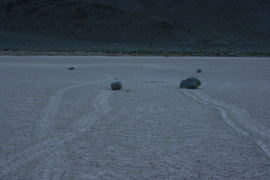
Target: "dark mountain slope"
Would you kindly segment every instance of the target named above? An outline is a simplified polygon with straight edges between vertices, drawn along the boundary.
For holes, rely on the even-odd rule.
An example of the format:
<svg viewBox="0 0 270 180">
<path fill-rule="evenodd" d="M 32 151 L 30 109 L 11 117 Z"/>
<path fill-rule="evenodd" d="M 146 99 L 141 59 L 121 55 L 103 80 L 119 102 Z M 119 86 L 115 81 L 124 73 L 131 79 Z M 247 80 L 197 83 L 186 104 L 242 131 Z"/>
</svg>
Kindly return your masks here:
<svg viewBox="0 0 270 180">
<path fill-rule="evenodd" d="M 270 1 L 262 0 L 170 0 L 115 0 L 113 1 L 105 0 L 19 0 L 8 0 L 0 2 L 0 28 L 4 31 L 50 37 L 54 37 L 66 39 L 80 40 L 98 43 L 112 43 L 136 45 L 160 46 L 174 47 L 191 48 L 193 52 L 199 49 L 213 51 L 229 51 L 245 49 L 256 49 L 256 51 L 261 51 L 268 52 L 270 45 Z"/>
</svg>

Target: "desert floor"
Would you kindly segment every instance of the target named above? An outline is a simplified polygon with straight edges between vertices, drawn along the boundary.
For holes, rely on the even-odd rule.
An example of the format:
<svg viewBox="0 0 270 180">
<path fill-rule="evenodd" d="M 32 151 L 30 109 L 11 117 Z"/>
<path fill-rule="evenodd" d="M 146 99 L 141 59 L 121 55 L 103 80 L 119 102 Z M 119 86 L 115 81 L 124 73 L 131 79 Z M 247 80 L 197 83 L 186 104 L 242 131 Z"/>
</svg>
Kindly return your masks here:
<svg viewBox="0 0 270 180">
<path fill-rule="evenodd" d="M 270 58 L 236 57 L 120 57 L 89 56 L 0 56 L 0 179 L 92 179 L 113 179 L 117 180 L 122 179 L 168 179 L 172 180 L 187 179 L 268 179 L 270 175 Z M 198 90 L 179 89 L 180 81 L 191 76 L 197 77 L 202 83 Z M 111 91 L 110 84 L 115 81 L 122 81 L 123 89 L 119 91 Z M 195 73 L 198 68 L 202 69 L 202 73 Z M 69 67 L 75 67 L 75 70 L 68 70 Z"/>
</svg>

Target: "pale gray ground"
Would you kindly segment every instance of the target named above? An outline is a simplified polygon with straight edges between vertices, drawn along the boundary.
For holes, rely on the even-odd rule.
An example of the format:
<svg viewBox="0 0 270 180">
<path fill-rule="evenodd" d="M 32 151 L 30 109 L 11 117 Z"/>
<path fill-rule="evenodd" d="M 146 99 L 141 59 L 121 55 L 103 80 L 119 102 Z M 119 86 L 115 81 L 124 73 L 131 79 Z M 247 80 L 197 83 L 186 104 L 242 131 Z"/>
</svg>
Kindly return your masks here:
<svg viewBox="0 0 270 180">
<path fill-rule="evenodd" d="M 0 179 L 151 179 L 269 179 L 270 175 L 270 80 L 270 58 L 226 58 L 174 57 L 170 58 L 160 57 L 48 57 L 44 56 L 30 57 L 13 57 L 1 56 L 0 61 Z M 201 80 L 202 86 L 196 90 L 186 90 L 178 88 L 180 81 L 191 76 L 195 76 Z M 119 91 L 110 91 L 110 82 L 121 80 L 125 89 Z M 71 66 L 75 66 L 74 72 L 66 69 Z M 195 73 L 198 68 L 203 69 L 201 74 Z"/>
</svg>

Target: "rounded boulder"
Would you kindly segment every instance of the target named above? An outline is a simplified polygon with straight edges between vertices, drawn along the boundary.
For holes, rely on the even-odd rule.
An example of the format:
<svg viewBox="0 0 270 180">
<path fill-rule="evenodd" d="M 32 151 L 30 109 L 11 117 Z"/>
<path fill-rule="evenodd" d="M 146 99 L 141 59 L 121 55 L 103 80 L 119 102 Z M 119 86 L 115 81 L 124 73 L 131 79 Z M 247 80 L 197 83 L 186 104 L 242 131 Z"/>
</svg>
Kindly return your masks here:
<svg viewBox="0 0 270 180">
<path fill-rule="evenodd" d="M 118 90 L 122 89 L 122 85 L 121 81 L 119 81 L 111 83 L 111 89 L 114 90 Z"/>
<path fill-rule="evenodd" d="M 198 79 L 194 77 L 190 77 L 190 78 L 183 80 L 181 82 L 179 87 L 182 88 L 193 89 L 197 89 L 201 84 L 201 83 Z"/>
</svg>

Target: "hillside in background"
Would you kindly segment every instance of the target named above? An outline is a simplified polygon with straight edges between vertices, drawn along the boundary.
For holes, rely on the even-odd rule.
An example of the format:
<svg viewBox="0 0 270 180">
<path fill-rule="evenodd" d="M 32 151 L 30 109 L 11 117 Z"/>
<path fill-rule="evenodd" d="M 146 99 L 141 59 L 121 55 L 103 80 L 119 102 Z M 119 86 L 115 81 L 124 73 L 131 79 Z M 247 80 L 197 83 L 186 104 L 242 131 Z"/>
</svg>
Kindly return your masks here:
<svg viewBox="0 0 270 180">
<path fill-rule="evenodd" d="M 0 2 L 0 49 L 6 51 L 10 50 L 35 51 L 71 51 L 94 52 L 113 52 L 123 53 L 141 52 L 148 53 L 170 52 L 174 54 L 184 54 L 188 53 L 207 54 L 222 54 L 226 55 L 235 54 L 264 55 L 270 53 L 270 1 L 264 0 L 157 0 L 59 0 L 5 0 Z"/>
</svg>

